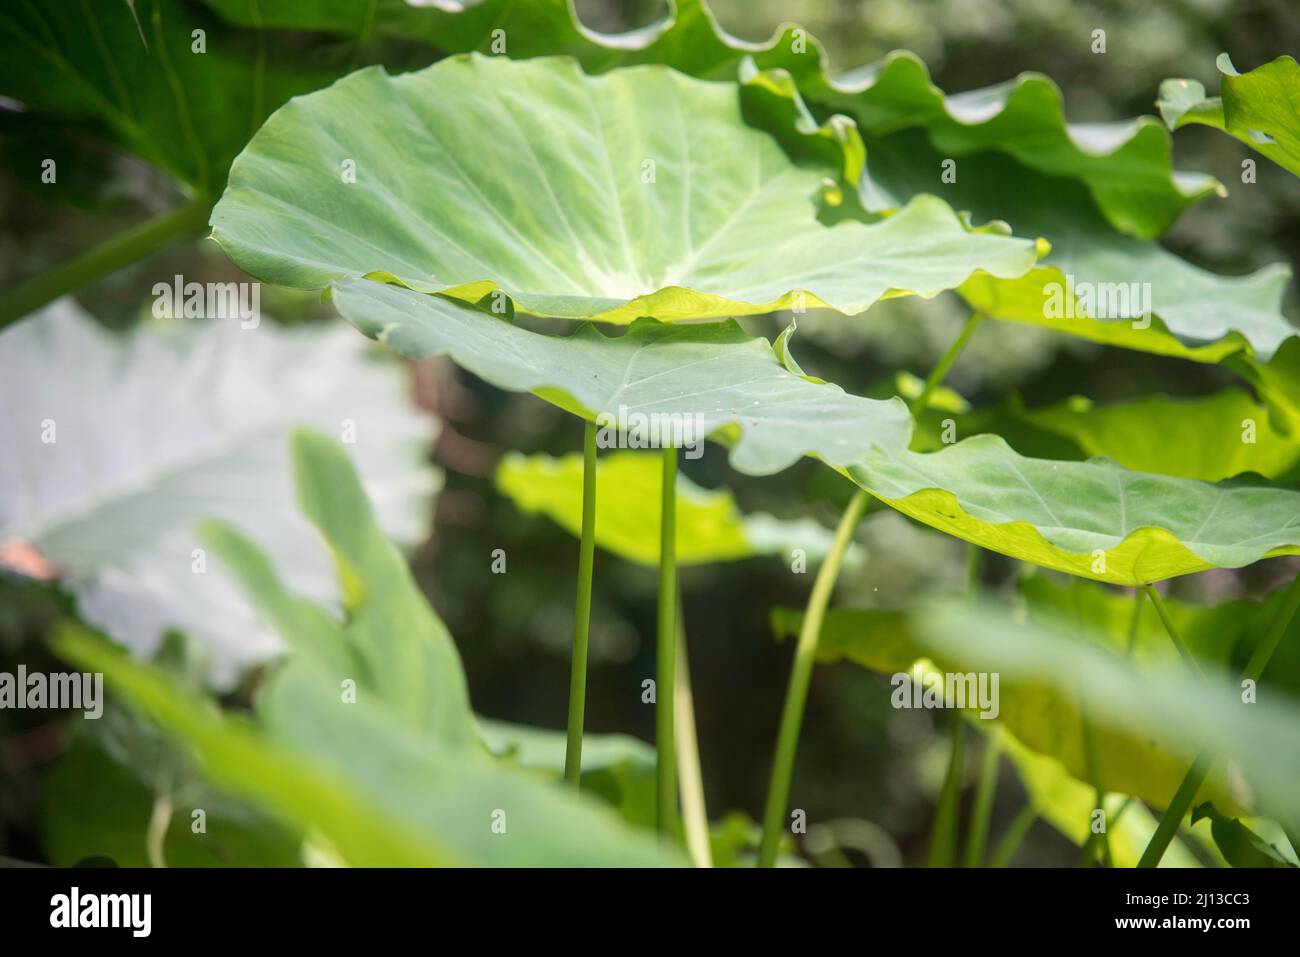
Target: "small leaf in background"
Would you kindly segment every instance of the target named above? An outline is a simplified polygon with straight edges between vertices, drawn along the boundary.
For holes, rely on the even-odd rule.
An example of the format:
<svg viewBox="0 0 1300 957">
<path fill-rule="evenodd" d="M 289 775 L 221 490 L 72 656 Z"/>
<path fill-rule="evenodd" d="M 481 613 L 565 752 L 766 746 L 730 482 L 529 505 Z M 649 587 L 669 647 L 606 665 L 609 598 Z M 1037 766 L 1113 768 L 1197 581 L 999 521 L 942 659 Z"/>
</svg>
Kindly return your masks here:
<svg viewBox="0 0 1300 957">
<path fill-rule="evenodd" d="M 1194 808 L 1192 814 L 1192 824 L 1204 819 L 1210 819 L 1214 842 L 1227 861 L 1234 867 L 1273 868 L 1292 868 L 1297 867 L 1276 847 L 1266 842 L 1239 820 L 1221 815 L 1209 801 Z"/>
<path fill-rule="evenodd" d="M 728 561 L 766 554 L 789 555 L 792 549 L 802 549 L 810 563 L 818 561 L 829 548 L 834 534 L 811 519 L 782 520 L 764 513 L 744 515 L 728 489 L 706 490 L 679 473 L 676 500 L 676 561 L 681 565 Z M 624 450 L 600 456 L 597 466 L 596 545 L 622 558 L 650 567 L 658 564 L 660 545 L 658 532 L 662 467 L 660 455 Z M 575 536 L 581 535 L 583 456 L 575 454 L 560 458 L 512 453 L 503 459 L 496 472 L 497 487 L 524 511 L 544 514 Z"/>
</svg>

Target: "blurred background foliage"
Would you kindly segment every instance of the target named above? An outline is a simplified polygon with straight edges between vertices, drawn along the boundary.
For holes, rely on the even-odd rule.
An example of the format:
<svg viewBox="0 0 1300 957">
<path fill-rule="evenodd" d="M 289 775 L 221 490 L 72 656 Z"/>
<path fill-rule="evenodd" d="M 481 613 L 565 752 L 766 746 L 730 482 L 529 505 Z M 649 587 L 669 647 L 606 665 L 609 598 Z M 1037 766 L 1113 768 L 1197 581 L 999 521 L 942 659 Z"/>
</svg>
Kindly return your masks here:
<svg viewBox="0 0 1300 957">
<path fill-rule="evenodd" d="M 1300 46 L 1300 19 L 1291 0 L 712 0 L 724 29 L 749 41 L 767 40 L 779 23 L 797 21 L 826 46 L 835 74 L 869 63 L 895 48 L 910 48 L 926 61 L 938 86 L 950 93 L 1002 82 L 1025 70 L 1045 72 L 1061 86 L 1071 121 L 1106 121 L 1150 112 L 1162 78 L 1192 77 L 1217 90 L 1214 56 L 1226 49 L 1242 71 Z M 508 450 L 565 454 L 581 446 L 581 424 L 535 398 L 493 391 L 441 359 L 412 366 L 412 398 L 445 421 L 433 458 L 447 472 L 429 541 L 412 558 L 419 581 L 457 639 L 479 714 L 560 730 L 565 714 L 577 542 L 547 518 L 523 514 L 493 487 L 494 466 Z M 795 573 L 778 557 L 685 569 L 682 584 L 705 787 L 712 818 L 734 809 L 759 817 L 792 650 L 771 637 L 769 609 L 804 605 L 813 575 Z M 883 830 L 874 862 L 923 863 L 948 747 L 940 716 L 890 709 L 887 680 L 846 662 L 816 669 L 790 799 L 813 823 L 857 818 Z M 171 178 L 75 128 L 34 119 L 0 104 L 0 288 L 7 288 L 178 202 Z M 977 405 L 1019 391 L 1032 406 L 1084 393 L 1101 402 L 1154 393 L 1204 395 L 1235 381 L 1219 368 L 1093 345 L 1022 324 L 984 323 L 946 381 Z M 1195 204 L 1162 241 L 1181 255 L 1220 273 L 1242 273 L 1279 260 L 1300 267 L 1300 181 L 1262 160 L 1256 186 L 1239 185 L 1244 146 L 1211 130 L 1191 127 L 1174 138 L 1176 167 L 1213 173 L 1232 195 Z M 903 368 L 923 376 L 956 335 L 967 313 L 954 295 L 930 301 L 893 300 L 852 321 L 832 314 L 800 316 L 796 352 L 805 370 L 863 394 Z M 641 680 L 654 672 L 655 573 L 597 552 L 586 728 L 653 738 L 653 709 L 640 701 Z M 860 530 L 861 560 L 842 574 L 836 604 L 888 608 L 927 590 L 957 588 L 966 575 L 964 545 L 885 510 L 872 512 Z M 37 825 L 43 772 L 65 743 L 43 714 L 0 713 L 0 855 L 42 860 Z M 715 446 L 701 460 L 684 462 L 685 473 L 705 487 L 730 486 L 744 509 L 794 518 L 810 514 L 832 527 L 847 493 L 828 472 L 808 460 L 771 479 L 733 473 Z M 153 282 L 177 273 L 202 281 L 241 278 L 213 242 L 183 241 L 79 291 L 80 302 L 110 327 L 128 327 L 141 316 Z M 62 601 L 48 588 L 0 576 L 0 671 L 43 660 L 37 638 Z M 322 64 L 382 62 L 392 71 L 422 66 L 435 57 L 429 49 L 376 39 L 364 46 L 316 35 L 296 38 L 300 54 Z M 1274 562 L 1241 572 L 1215 571 L 1174 581 L 1174 594 L 1213 601 L 1256 593 L 1277 583 L 1284 570 Z M 598 30 L 619 31 L 650 23 L 661 11 L 659 0 L 577 0 L 581 19 Z M 1073 865 L 1079 849 L 1041 821 L 1029 833 L 1014 863 Z M 333 315 L 312 295 L 265 287 L 261 308 L 281 322 L 309 322 Z M 1025 803 L 1014 774 L 1002 774 L 994 812 L 994 840 Z M 53 143 L 69 158 L 56 197 L 39 184 L 39 161 Z M 984 583 L 1006 588 L 1014 563 L 986 554 Z M 790 316 L 748 322 L 750 329 L 772 335 Z M 489 574 L 492 551 L 507 554 L 507 573 Z M 1107 53 L 1091 52 L 1091 32 L 1106 30 Z M 869 862 L 854 851 L 821 859 L 826 863 Z M 968 754 L 972 781 L 979 753 Z"/>
</svg>

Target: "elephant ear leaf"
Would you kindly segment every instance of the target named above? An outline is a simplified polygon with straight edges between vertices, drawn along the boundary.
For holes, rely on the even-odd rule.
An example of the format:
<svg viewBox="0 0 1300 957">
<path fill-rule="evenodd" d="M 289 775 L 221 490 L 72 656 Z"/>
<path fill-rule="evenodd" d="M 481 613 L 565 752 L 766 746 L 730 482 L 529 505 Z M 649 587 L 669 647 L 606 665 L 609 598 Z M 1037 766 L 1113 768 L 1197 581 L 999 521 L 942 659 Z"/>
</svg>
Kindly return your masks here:
<svg viewBox="0 0 1300 957">
<path fill-rule="evenodd" d="M 649 315 L 664 321 L 758 314 L 790 306 L 823 307 L 859 314 L 881 298 L 910 294 L 931 297 L 981 271 L 1004 277 L 1023 275 L 1036 261 L 1035 243 L 1008 237 L 996 228 L 972 228 L 940 199 L 923 195 L 889 218 L 828 224 L 821 219 L 823 182 L 843 175 L 844 153 L 808 136 L 802 148 L 792 119 L 784 137 L 748 124 L 745 105 L 764 93 L 732 83 L 698 81 L 661 66 L 644 66 L 591 77 L 569 59 L 512 60 L 474 55 L 451 57 L 419 72 L 393 77 L 376 67 L 355 72 L 327 89 L 293 101 L 274 114 L 232 166 L 228 188 L 212 214 L 213 236 L 237 264 L 260 279 L 311 290 L 362 276 L 473 301 L 499 291 L 527 314 L 624 323 Z"/>
<path fill-rule="evenodd" d="M 1061 461 L 1021 457 L 1001 437 L 985 434 L 933 453 L 874 451 L 847 470 L 854 481 L 881 500 L 914 519 L 975 544 L 1038 565 L 1113 584 L 1138 585 L 1212 568 L 1239 568 L 1266 557 L 1300 553 L 1300 488 L 1244 478 L 1216 483 L 1131 471 L 1107 460 Z"/>
<path fill-rule="evenodd" d="M 683 446 L 710 437 L 731 447 L 731 465 L 749 474 L 771 474 L 791 465 L 804 455 L 813 455 L 834 466 L 847 465 L 873 447 L 903 449 L 908 442 L 912 422 L 900 398 L 886 401 L 851 396 L 839 387 L 790 372 L 765 339 L 749 337 L 735 321 L 699 324 L 672 324 L 640 319 L 622 336 L 607 337 L 589 322 L 568 337 L 544 335 L 451 299 L 366 280 L 350 280 L 333 286 L 333 303 L 358 329 L 410 358 L 447 354 L 459 365 L 499 388 L 536 394 L 578 415 L 626 432 L 649 428 L 652 420 L 673 434 L 658 436 L 659 444 Z"/>
<path fill-rule="evenodd" d="M 820 111 L 842 111 L 873 132 L 924 126 L 948 157 L 996 149 L 1041 172 L 1083 182 L 1115 229 L 1151 239 L 1164 231 L 1190 202 L 1220 187 L 1211 177 L 1172 170 L 1170 136 L 1152 116 L 1111 123 L 1070 124 L 1065 120 L 1062 90 L 1048 77 L 1033 72 L 981 89 L 948 96 L 935 85 L 923 61 L 908 51 L 894 51 L 880 61 L 834 77 L 823 48 L 804 28 L 784 23 L 765 43 L 752 43 L 726 34 L 704 0 L 667 0 L 660 18 L 632 32 L 609 36 L 580 23 L 570 0 L 480 0 L 471 4 L 411 3 L 406 0 L 379 0 L 365 11 L 307 0 L 285 0 L 259 8 L 243 0 L 206 0 L 224 19 L 243 25 L 325 31 L 346 36 L 384 35 L 427 43 L 446 53 L 489 52 L 520 59 L 559 54 L 572 57 L 591 73 L 653 62 L 702 79 L 733 79 L 749 59 L 762 71 L 781 71 Z"/>
<path fill-rule="evenodd" d="M 1222 76 L 1220 97 L 1206 97 L 1204 86 L 1194 80 L 1168 79 L 1160 87 L 1159 109 L 1168 126 L 1173 129 L 1192 124 L 1207 125 L 1226 132 L 1294 174 L 1300 177 L 1300 65 L 1292 56 L 1283 56 L 1243 74 L 1237 71 L 1227 53 L 1218 56 L 1217 65 Z"/>
</svg>

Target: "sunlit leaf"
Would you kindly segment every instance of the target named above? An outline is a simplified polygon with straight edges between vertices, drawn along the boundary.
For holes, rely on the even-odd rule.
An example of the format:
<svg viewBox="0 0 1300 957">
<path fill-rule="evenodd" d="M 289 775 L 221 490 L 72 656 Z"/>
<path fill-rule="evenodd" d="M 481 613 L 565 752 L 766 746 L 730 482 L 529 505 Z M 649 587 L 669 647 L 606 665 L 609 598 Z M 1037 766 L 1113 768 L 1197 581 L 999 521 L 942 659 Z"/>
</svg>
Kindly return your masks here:
<svg viewBox="0 0 1300 957">
<path fill-rule="evenodd" d="M 872 453 L 849 468 L 850 477 L 873 495 L 908 516 L 964 540 L 1034 564 L 1113 584 L 1136 585 L 1212 568 L 1239 568 L 1269 556 L 1300 553 L 1300 489 L 1249 478 L 1212 483 L 1128 470 L 1108 460 L 1059 461 L 1021 457 L 999 436 L 979 435 L 932 453 Z"/>
<path fill-rule="evenodd" d="M 728 489 L 706 490 L 679 473 L 676 496 L 676 561 L 681 565 L 729 561 L 762 554 L 786 555 L 799 548 L 811 562 L 820 559 L 831 546 L 832 532 L 811 519 L 781 520 L 765 513 L 743 514 Z M 652 567 L 659 561 L 659 518 L 662 465 L 659 455 L 621 450 L 598 458 L 595 538 L 598 546 L 628 560 Z M 581 534 L 583 461 L 580 453 L 559 458 L 510 454 L 497 466 L 496 486 L 525 511 L 545 514 L 575 536 Z"/>
<path fill-rule="evenodd" d="M 626 323 L 645 315 L 670 320 L 753 314 L 802 305 L 859 314 L 881 298 L 912 293 L 930 297 L 982 270 L 1004 277 L 1022 275 L 1037 258 L 1033 243 L 969 227 L 940 200 L 921 196 L 898 213 L 875 223 L 848 221 L 826 226 L 818 217 L 823 179 L 841 175 L 840 162 L 795 161 L 772 134 L 745 124 L 742 86 L 698 81 L 664 68 L 650 66 L 591 78 L 569 59 L 512 60 L 476 56 L 446 59 L 423 71 L 392 78 L 380 69 L 359 70 L 324 91 L 292 101 L 271 118 L 233 165 L 228 188 L 212 214 L 213 236 L 238 265 L 261 280 L 316 289 L 339 280 L 368 277 L 475 301 L 499 289 L 520 309 L 533 314 Z"/>
<path fill-rule="evenodd" d="M 658 63 L 701 78 L 732 80 L 748 56 L 763 70 L 787 70 L 804 95 L 819 108 L 850 113 L 865 130 L 883 132 L 923 125 L 948 157 L 990 149 L 1005 151 L 1034 169 L 1084 182 L 1109 220 L 1122 231 L 1149 237 L 1160 234 L 1189 202 L 1217 188 L 1210 176 L 1172 171 L 1169 135 L 1153 116 L 1111 123 L 1071 124 L 1065 121 L 1061 89 L 1044 75 L 1028 73 L 1002 84 L 949 96 L 936 88 L 923 61 L 907 51 L 897 51 L 876 63 L 833 78 L 820 44 L 803 29 L 787 23 L 766 43 L 751 43 L 726 35 L 702 0 L 669 0 L 660 19 L 631 33 L 604 35 L 579 23 L 568 0 L 483 0 L 462 5 L 411 4 L 403 0 L 383 0 L 365 9 L 310 0 L 287 0 L 254 9 L 246 0 L 206 0 L 219 14 L 237 23 L 321 30 L 348 36 L 384 35 L 422 41 L 448 53 L 477 51 L 523 58 L 560 54 L 574 57 L 593 73 L 639 63 Z"/>
</svg>

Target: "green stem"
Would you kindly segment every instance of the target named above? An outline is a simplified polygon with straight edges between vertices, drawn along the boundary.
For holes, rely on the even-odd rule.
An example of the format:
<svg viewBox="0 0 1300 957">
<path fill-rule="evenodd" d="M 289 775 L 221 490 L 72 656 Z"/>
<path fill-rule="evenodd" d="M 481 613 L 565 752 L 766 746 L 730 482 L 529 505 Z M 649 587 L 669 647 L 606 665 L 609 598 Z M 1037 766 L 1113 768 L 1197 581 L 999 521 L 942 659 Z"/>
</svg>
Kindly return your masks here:
<svg viewBox="0 0 1300 957">
<path fill-rule="evenodd" d="M 148 255 L 176 238 L 199 234 L 206 227 L 211 203 L 206 199 L 198 198 L 183 206 L 126 230 L 94 248 L 19 285 L 0 296 L 0 329 L 59 297 Z"/>
<path fill-rule="evenodd" d="M 583 736 L 595 539 L 595 527 L 597 430 L 594 421 L 586 421 L 584 433 L 584 454 L 582 518 L 578 584 L 576 596 L 570 682 L 564 779 L 577 787 L 580 779 Z"/>
<path fill-rule="evenodd" d="M 1143 607 L 1143 601 L 1145 594 L 1144 590 L 1140 588 L 1134 588 L 1134 605 L 1130 622 L 1126 656 L 1132 658 L 1140 628 L 1140 624 Z"/>
<path fill-rule="evenodd" d="M 949 730 L 951 750 L 932 831 L 928 867 L 952 867 L 956 856 L 958 807 L 965 759 L 964 748 L 965 719 L 957 712 L 952 715 Z"/>
<path fill-rule="evenodd" d="M 1076 862 L 1076 867 L 1089 866 L 1095 856 L 1094 846 L 1097 842 L 1099 835 L 1090 832 L 1080 848 L 1080 854 Z M 1133 798 L 1127 795 L 1117 809 L 1115 814 L 1108 819 L 1107 824 L 1108 829 L 1118 825 L 1125 812 L 1133 802 Z M 1113 862 L 1107 865 L 1113 867 Z"/>
<path fill-rule="evenodd" d="M 999 771 L 1001 749 L 999 729 L 995 725 L 985 736 L 985 744 L 965 852 L 964 867 L 977 868 L 983 865 Z"/>
<path fill-rule="evenodd" d="M 679 594 L 676 611 L 677 617 L 676 686 L 675 690 L 676 716 L 675 722 L 677 767 L 684 833 L 688 852 L 696 867 L 713 867 L 709 837 L 709 829 L 694 712 L 693 696 L 687 651 L 683 609 Z"/>
<path fill-rule="evenodd" d="M 840 520 L 832 546 L 818 571 L 801 626 L 780 724 L 769 789 L 765 809 L 758 863 L 760 867 L 773 867 L 782 833 L 799 734 L 823 618 L 843 559 L 868 501 L 866 492 L 860 489 L 856 492 Z"/>
<path fill-rule="evenodd" d="M 1101 783 L 1100 761 L 1097 749 L 1095 735 L 1085 701 L 1080 694 L 1080 713 L 1084 742 L 1085 756 L 1089 778 L 1094 790 L 1094 809 L 1101 809 L 1103 816 L 1102 824 L 1103 829 L 1099 834 L 1094 831 L 1095 843 L 1100 844 L 1100 854 L 1102 865 L 1109 868 L 1113 866 L 1108 833 L 1110 823 L 1105 816 L 1105 792 Z"/>
<path fill-rule="evenodd" d="M 1215 761 L 1217 756 L 1208 749 L 1197 755 L 1166 809 L 1139 862 L 1138 867 L 1154 867 L 1158 865 Z M 1266 633 L 1249 660 L 1240 679 L 1258 682 L 1300 605 L 1300 574 L 1290 584 Z"/>
<path fill-rule="evenodd" d="M 961 353 L 984 317 L 979 313 L 973 313 L 966 322 L 958 336 L 939 360 L 925 381 L 922 391 L 908 407 L 914 416 L 925 410 L 933 393 L 943 381 L 951 367 Z"/>
<path fill-rule="evenodd" d="M 677 448 L 663 448 L 657 651 L 656 723 L 656 778 L 657 786 L 656 825 L 661 834 L 675 834 L 677 830 L 677 790 L 675 777 L 674 702 L 676 632 L 675 499 L 677 468 Z"/>
<path fill-rule="evenodd" d="M 1007 866 L 1032 826 L 1038 818 L 1037 810 L 1031 805 L 1027 805 L 1018 814 L 990 856 L 989 868 L 1001 868 Z"/>
<path fill-rule="evenodd" d="M 1172 642 L 1180 655 L 1189 668 L 1199 677 L 1203 679 L 1204 675 L 1200 667 L 1179 635 L 1170 615 L 1167 607 L 1155 587 L 1149 583 L 1142 588 L 1150 598 Z"/>
</svg>

